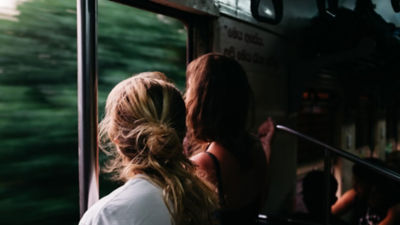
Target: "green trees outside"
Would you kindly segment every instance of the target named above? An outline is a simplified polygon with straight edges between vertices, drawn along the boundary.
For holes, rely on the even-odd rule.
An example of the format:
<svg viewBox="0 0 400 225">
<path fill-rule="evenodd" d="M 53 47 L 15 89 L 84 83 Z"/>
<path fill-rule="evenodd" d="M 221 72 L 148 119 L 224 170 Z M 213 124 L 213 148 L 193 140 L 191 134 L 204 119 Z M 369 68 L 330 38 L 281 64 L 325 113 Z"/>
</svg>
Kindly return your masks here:
<svg viewBox="0 0 400 225">
<path fill-rule="evenodd" d="M 78 186 L 77 121 L 76 17 L 75 0 L 32 0 L 24 2 L 18 6 L 19 14 L 12 20 L 0 19 L 0 224 L 77 224 L 79 219 Z M 164 72 L 182 88 L 184 83 L 186 33 L 183 24 L 173 19 L 104 0 L 99 0 L 98 14 L 99 105 L 100 119 L 106 95 L 117 82 L 135 73 L 152 70 L 158 70 Z M 102 193 L 110 191 L 103 188 Z"/>
</svg>

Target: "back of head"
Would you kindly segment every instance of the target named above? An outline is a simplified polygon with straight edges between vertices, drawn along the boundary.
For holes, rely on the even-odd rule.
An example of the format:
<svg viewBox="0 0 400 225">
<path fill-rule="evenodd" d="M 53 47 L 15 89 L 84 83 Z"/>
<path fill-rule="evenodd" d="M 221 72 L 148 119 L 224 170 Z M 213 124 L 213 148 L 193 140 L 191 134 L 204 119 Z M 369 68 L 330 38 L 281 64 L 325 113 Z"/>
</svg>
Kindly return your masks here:
<svg viewBox="0 0 400 225">
<path fill-rule="evenodd" d="M 219 142 L 224 145 L 230 144 L 239 138 L 240 139 L 246 132 L 248 113 L 252 103 L 252 93 L 245 72 L 238 62 L 233 59 L 217 53 L 209 53 L 198 58 L 190 63 L 187 68 L 187 90 L 186 94 L 187 120 L 188 130 L 195 139 L 206 142 L 215 141 Z"/>
<path fill-rule="evenodd" d="M 106 171 L 114 173 L 116 179 L 127 180 L 137 174 L 143 174 L 163 189 L 163 198 L 174 219 L 175 225 L 186 224 L 198 224 L 210 219 L 208 210 L 198 209 L 202 207 L 213 208 L 213 193 L 207 186 L 194 175 L 194 167 L 183 153 L 182 141 L 186 131 L 185 120 L 185 106 L 180 92 L 170 83 L 166 79 L 165 75 L 158 72 L 147 72 L 127 79 L 116 85 L 107 97 L 105 117 L 100 124 L 100 137 L 103 149 L 111 153 L 114 157 L 107 166 Z M 197 203 L 196 206 L 188 206 L 188 201 Z"/>
<path fill-rule="evenodd" d="M 138 172 L 152 168 L 151 162 L 156 161 L 160 163 L 168 162 L 170 158 L 183 157 L 181 150 L 181 141 L 185 133 L 185 106 L 179 91 L 170 83 L 158 78 L 149 77 L 149 73 L 143 73 L 125 80 L 116 85 L 110 93 L 107 99 L 106 106 L 106 115 L 100 125 L 100 133 L 104 141 L 105 136 L 114 143 L 122 155 L 129 161 L 135 160 L 135 168 L 126 173 L 120 174 L 124 180 L 130 177 L 130 172 Z"/>
<path fill-rule="evenodd" d="M 324 208 L 326 196 L 325 195 L 325 175 L 323 171 L 314 170 L 308 173 L 304 178 L 302 182 L 302 186 L 303 200 L 309 212 L 315 215 L 320 215 L 318 214 L 324 215 Z M 330 201 L 331 199 L 330 205 L 333 205 L 336 200 L 336 193 L 338 184 L 334 176 L 330 174 Z"/>
</svg>

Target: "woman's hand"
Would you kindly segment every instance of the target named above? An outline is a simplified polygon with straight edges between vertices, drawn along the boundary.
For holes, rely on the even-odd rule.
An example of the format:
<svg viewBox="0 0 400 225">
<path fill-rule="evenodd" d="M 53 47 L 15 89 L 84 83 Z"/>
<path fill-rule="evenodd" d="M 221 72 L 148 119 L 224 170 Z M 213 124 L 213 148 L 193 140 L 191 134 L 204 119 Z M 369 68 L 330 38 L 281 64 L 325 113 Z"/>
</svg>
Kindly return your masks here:
<svg viewBox="0 0 400 225">
<path fill-rule="evenodd" d="M 266 155 L 267 163 L 269 163 L 271 151 L 270 143 L 274 133 L 275 127 L 275 126 L 271 118 L 269 116 L 268 119 L 261 124 L 258 129 L 258 136 L 262 144 L 263 148 L 264 151 Z"/>
</svg>

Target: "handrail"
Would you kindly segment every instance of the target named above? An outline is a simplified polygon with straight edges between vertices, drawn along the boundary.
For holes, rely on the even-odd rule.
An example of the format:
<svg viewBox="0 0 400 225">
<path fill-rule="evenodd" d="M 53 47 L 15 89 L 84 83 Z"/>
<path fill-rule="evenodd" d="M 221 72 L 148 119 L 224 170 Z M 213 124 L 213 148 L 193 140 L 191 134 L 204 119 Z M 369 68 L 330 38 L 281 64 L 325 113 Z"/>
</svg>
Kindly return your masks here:
<svg viewBox="0 0 400 225">
<path fill-rule="evenodd" d="M 400 182 L 400 174 L 392 170 L 375 165 L 369 162 L 364 160 L 359 157 L 344 150 L 337 148 L 331 146 L 316 139 L 301 133 L 297 131 L 282 125 L 275 125 L 276 129 L 279 130 L 284 131 L 288 133 L 296 136 L 303 139 L 320 146 L 325 150 L 327 150 L 336 154 L 353 162 L 355 162 L 363 165 L 366 166 L 387 177 L 398 182 Z"/>
</svg>

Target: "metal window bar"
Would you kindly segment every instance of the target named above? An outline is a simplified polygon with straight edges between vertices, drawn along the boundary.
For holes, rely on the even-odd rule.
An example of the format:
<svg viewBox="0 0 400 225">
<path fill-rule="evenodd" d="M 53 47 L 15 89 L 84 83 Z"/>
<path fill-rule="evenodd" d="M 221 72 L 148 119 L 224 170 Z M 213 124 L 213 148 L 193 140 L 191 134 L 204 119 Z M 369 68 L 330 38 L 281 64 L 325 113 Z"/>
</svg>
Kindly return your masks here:
<svg viewBox="0 0 400 225">
<path fill-rule="evenodd" d="M 364 160 L 361 158 L 344 150 L 337 148 L 331 146 L 316 139 L 301 133 L 297 131 L 282 125 L 276 125 L 276 129 L 282 131 L 284 131 L 288 133 L 296 136 L 303 139 L 320 146 L 324 148 L 325 150 L 347 159 L 353 162 L 361 164 L 397 182 L 400 182 L 400 174 L 392 170 L 382 167 L 376 165 Z"/>
<path fill-rule="evenodd" d="M 98 182 L 98 155 L 97 132 L 97 0 L 77 0 L 77 47 L 78 69 L 78 138 L 79 142 L 78 146 L 79 162 L 79 181 L 80 203 L 80 215 L 82 216 L 87 209 L 99 199 Z"/>
</svg>

